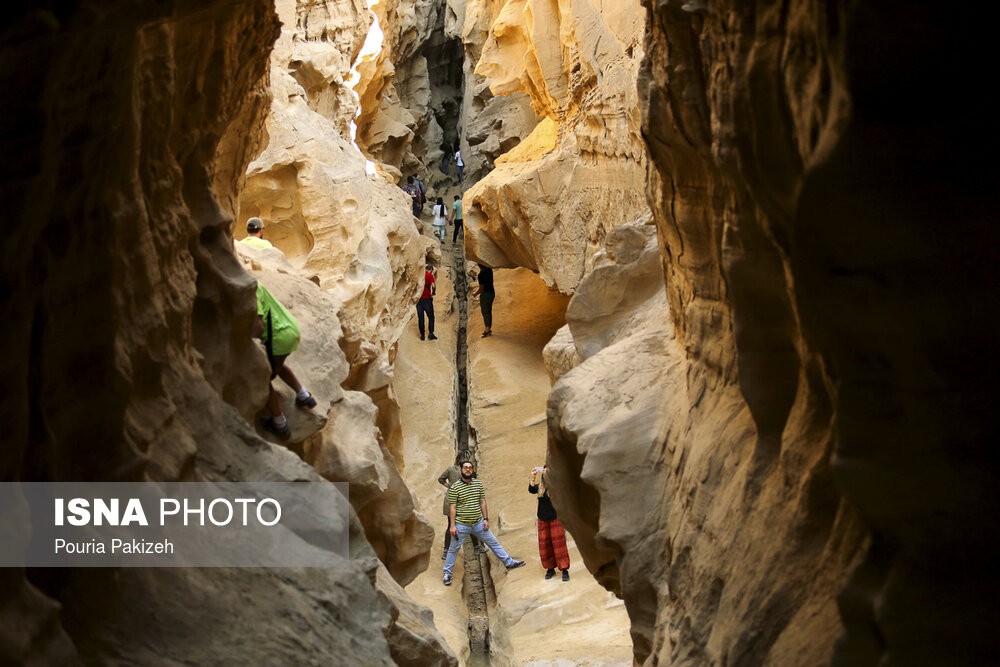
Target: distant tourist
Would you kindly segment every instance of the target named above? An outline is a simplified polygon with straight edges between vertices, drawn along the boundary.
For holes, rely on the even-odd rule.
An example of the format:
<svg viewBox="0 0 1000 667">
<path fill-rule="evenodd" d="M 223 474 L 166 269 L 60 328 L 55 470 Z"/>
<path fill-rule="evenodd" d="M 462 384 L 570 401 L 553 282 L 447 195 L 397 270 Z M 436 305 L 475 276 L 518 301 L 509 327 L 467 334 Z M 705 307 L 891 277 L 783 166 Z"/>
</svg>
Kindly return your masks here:
<svg viewBox="0 0 1000 667">
<path fill-rule="evenodd" d="M 449 173 L 451 154 L 451 146 L 446 144 L 445 143 L 442 147 L 442 157 L 441 170 L 443 174 L 448 175 Z"/>
<path fill-rule="evenodd" d="M 452 574 L 457 555 L 466 537 L 471 534 L 482 540 L 504 564 L 508 570 L 521 567 L 526 563 L 524 561 L 516 560 L 508 555 L 490 530 L 487 504 L 485 497 L 485 489 L 481 481 L 475 478 L 474 464 L 470 461 L 460 464 L 460 477 L 449 489 L 445 500 L 449 505 L 449 519 L 451 540 L 443 570 L 443 584 L 450 585 L 452 581 Z"/>
<path fill-rule="evenodd" d="M 252 217 L 248 219 L 246 227 L 248 236 L 241 240 L 241 242 L 251 247 L 258 248 L 270 248 L 274 246 L 271 243 L 263 238 L 263 233 L 264 225 L 262 220 L 258 217 Z"/>
<path fill-rule="evenodd" d="M 462 230 L 463 222 L 463 210 L 462 201 L 459 195 L 455 195 L 450 217 L 454 225 L 453 238 L 453 243 L 457 243 L 458 238 Z"/>
<path fill-rule="evenodd" d="M 295 402 L 297 406 L 310 409 L 316 407 L 317 403 L 314 397 L 304 388 L 293 372 L 285 363 L 288 356 L 297 349 L 300 338 L 300 331 L 297 319 L 258 281 L 256 296 L 258 316 L 254 334 L 263 341 L 272 372 L 271 381 L 277 375 L 296 392 Z M 274 433 L 282 439 L 290 438 L 291 432 L 287 419 L 282 412 L 278 394 L 271 383 L 269 387 L 267 405 L 270 415 L 262 418 L 264 428 Z"/>
<path fill-rule="evenodd" d="M 410 196 L 412 207 L 412 213 L 414 217 L 419 217 L 421 205 L 420 204 L 420 190 L 413 182 L 413 177 L 407 177 L 407 185 L 402 186 L 402 190 Z"/>
<path fill-rule="evenodd" d="M 492 308 L 495 296 L 493 269 L 483 264 L 479 264 L 480 271 L 478 277 L 478 281 L 479 285 L 474 289 L 472 295 L 480 297 L 480 308 L 482 315 L 485 329 L 481 337 L 484 338 L 492 335 Z"/>
<path fill-rule="evenodd" d="M 570 560 L 566 543 L 564 530 L 557 518 L 556 511 L 548 495 L 547 484 L 547 464 L 540 468 L 536 467 L 531 471 L 528 489 L 529 493 L 538 495 L 537 510 L 537 529 L 540 559 L 543 566 L 546 570 L 545 579 L 553 578 L 557 567 L 562 573 L 562 581 L 569 581 Z"/>
<path fill-rule="evenodd" d="M 460 185 L 462 184 L 464 164 L 461 154 L 460 150 L 456 150 L 455 155 L 456 168 L 459 184 Z"/>
<path fill-rule="evenodd" d="M 424 286 L 421 297 L 417 302 L 418 326 L 421 341 L 425 339 L 424 317 L 426 313 L 427 318 L 429 335 L 429 340 L 438 340 L 434 333 L 434 326 L 435 322 L 433 304 L 433 297 L 436 292 L 436 282 L 432 270 L 432 265 L 426 265 Z"/>
<path fill-rule="evenodd" d="M 464 449 L 458 452 L 456 456 L 454 465 L 448 467 L 438 478 L 438 482 L 450 490 L 451 486 L 461 478 L 460 467 L 464 462 L 473 460 L 470 450 Z M 452 539 L 450 529 L 451 525 L 449 515 L 449 505 L 446 493 L 443 499 L 443 513 L 446 518 L 446 527 L 444 541 L 444 550 L 441 555 L 442 560 L 446 559 L 447 553 Z"/>
<path fill-rule="evenodd" d="M 420 196 L 419 199 L 419 205 L 418 214 L 421 213 L 424 206 L 426 202 L 426 189 L 424 183 L 420 179 L 418 174 L 414 174 L 413 179 L 413 184 L 418 188 Z"/>
<path fill-rule="evenodd" d="M 442 243 L 446 243 L 446 227 L 448 215 L 446 206 L 445 206 L 441 197 L 438 197 L 432 211 L 433 213 L 433 225 L 436 234 Z"/>
</svg>

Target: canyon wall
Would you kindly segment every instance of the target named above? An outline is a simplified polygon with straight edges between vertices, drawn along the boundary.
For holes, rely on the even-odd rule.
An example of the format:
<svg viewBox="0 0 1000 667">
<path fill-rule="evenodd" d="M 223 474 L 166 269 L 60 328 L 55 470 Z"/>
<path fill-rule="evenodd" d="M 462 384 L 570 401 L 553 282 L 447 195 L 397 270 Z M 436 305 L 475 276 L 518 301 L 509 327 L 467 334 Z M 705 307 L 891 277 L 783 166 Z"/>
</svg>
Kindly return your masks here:
<svg viewBox="0 0 1000 667">
<path fill-rule="evenodd" d="M 330 294 L 323 308 L 338 314 L 340 322 L 330 341 L 343 347 L 351 368 L 338 380 L 348 392 L 333 397 L 329 423 L 319 432 L 293 429 L 292 445 L 329 480 L 351 482 L 351 500 L 380 559 L 403 585 L 426 567 L 433 530 L 417 511 L 399 472 L 404 464 L 398 406 L 392 386 L 396 341 L 415 304 L 430 242 L 423 238 L 411 215 L 409 198 L 398 187 L 366 174 L 365 159 L 350 143 L 349 126 L 354 114 L 346 105 L 354 100 L 344 77 L 364 40 L 370 15 L 364 4 L 281 1 L 275 5 L 283 28 L 271 55 L 270 84 L 274 99 L 265 123 L 268 141 L 247 171 L 246 182 L 240 193 L 235 237 L 245 236 L 243 221 L 257 215 L 265 221 L 265 234 L 291 264 L 284 272 L 298 270 Z"/>
<path fill-rule="evenodd" d="M 998 552 L 995 532 L 981 529 L 995 517 L 996 458 L 986 444 L 997 430 L 988 402 L 996 383 L 991 363 L 977 364 L 974 351 L 987 349 L 995 318 L 979 307 L 992 283 L 986 274 L 996 205 L 978 186 L 997 172 L 988 151 L 971 153 L 972 135 L 985 125 L 985 103 L 927 99 L 927 80 L 974 86 L 984 62 L 982 27 L 966 14 L 940 16 L 927 5 L 864 7 L 858 3 L 716 4 L 689 2 L 647 3 L 648 35 L 635 101 L 612 107 L 618 130 L 586 156 L 572 144 L 603 124 L 573 125 L 591 93 L 607 83 L 612 65 L 594 48 L 604 78 L 588 85 L 586 62 L 575 72 L 574 48 L 585 41 L 592 4 L 529 2 L 494 5 L 488 43 L 476 67 L 496 92 L 525 91 L 544 120 L 466 195 L 468 250 L 492 266 L 529 266 L 558 289 L 573 293 L 564 328 L 544 353 L 555 384 L 549 400 L 549 458 L 555 504 L 595 577 L 624 598 L 631 618 L 636 661 L 647 664 L 981 664 L 997 659 L 988 637 L 997 582 L 987 563 Z M 634 155 L 632 118 L 641 110 L 643 140 L 649 174 L 621 171 L 622 157 Z M 605 2 L 601 15 L 627 54 L 624 25 L 643 16 Z M 639 181 L 647 188 L 652 220 L 627 195 L 608 196 Z M 606 194 L 594 194 L 575 173 L 595 168 Z"/>
<path fill-rule="evenodd" d="M 547 284 L 569 295 L 590 268 L 607 232 L 619 224 L 633 221 L 648 212 L 644 190 L 646 170 L 635 81 L 643 49 L 644 20 L 637 2 L 596 3 L 584 0 L 561 4 L 552 2 L 470 2 L 466 9 L 464 34 L 469 55 L 478 55 L 474 73 L 485 81 L 492 93 L 512 97 L 506 104 L 510 110 L 529 100 L 532 112 L 541 119 L 521 141 L 493 161 L 495 168 L 464 195 L 467 252 L 470 259 L 498 268 L 521 266 L 536 270 Z M 517 127 L 530 127 L 527 114 L 515 110 L 502 118 Z"/>
<path fill-rule="evenodd" d="M 412 577 L 427 561 L 425 523 L 412 509 L 380 427 L 374 389 L 361 378 L 393 355 L 394 317 L 409 310 L 425 249 L 395 188 L 318 165 L 304 165 L 304 152 L 285 142 L 293 128 L 273 123 L 270 86 L 294 94 L 285 110 L 306 120 L 321 114 L 342 138 L 351 114 L 342 84 L 319 81 L 354 57 L 368 19 L 362 3 L 309 3 L 291 13 L 303 28 L 330 19 L 315 40 L 328 39 L 347 52 L 317 56 L 310 43 L 293 50 L 290 81 L 268 66 L 268 57 L 281 28 L 269 2 L 138 4 L 99 2 L 11 12 L 2 25 L 4 86 L 22 102 L 5 114 L 1 136 L 6 155 L 2 187 L 14 214 L 3 263 L 4 304 L 11 315 L 10 354 L 5 356 L 2 413 L 9 430 L 1 460 L 3 480 L 108 480 L 112 481 L 299 480 L 345 479 L 367 492 L 351 516 L 351 558 L 340 567 L 322 571 L 229 569 L 4 570 L 0 623 L 0 663 L 69 664 L 111 661 L 330 664 L 350 655 L 364 664 L 454 664 L 455 660 L 423 611 L 391 580 Z M 345 251 L 328 266 L 307 260 L 317 238 L 340 235 L 338 227 L 309 231 L 317 209 L 268 199 L 255 211 L 275 218 L 276 243 L 290 247 L 287 260 L 278 250 L 234 253 L 231 230 L 238 207 L 240 228 L 249 205 L 240 198 L 249 161 L 275 143 L 293 159 L 270 158 L 286 183 L 338 183 L 336 213 L 351 216 L 344 192 L 367 193 L 381 208 L 335 248 L 357 245 L 355 258 Z M 302 317 L 304 340 L 290 364 L 315 394 L 320 406 L 310 413 L 287 405 L 301 457 L 312 451 L 316 470 L 287 449 L 267 442 L 250 425 L 266 398 L 269 371 L 265 354 L 252 338 L 255 280 L 244 268 L 265 282 Z M 364 162 L 330 140 L 336 158 L 364 168 Z M 367 451 L 337 454 L 330 451 L 347 442 Z"/>
<path fill-rule="evenodd" d="M 458 142 L 460 108 L 462 92 L 462 59 L 459 44 L 445 26 L 454 22 L 453 9 L 443 0 L 383 0 L 373 7 L 385 37 L 378 55 L 358 67 L 361 79 L 358 89 L 361 100 L 361 112 L 358 118 L 358 144 L 366 155 L 378 162 L 390 179 L 399 179 L 402 185 L 408 176 L 420 175 L 429 187 L 443 181 L 442 159 L 453 152 Z"/>
</svg>

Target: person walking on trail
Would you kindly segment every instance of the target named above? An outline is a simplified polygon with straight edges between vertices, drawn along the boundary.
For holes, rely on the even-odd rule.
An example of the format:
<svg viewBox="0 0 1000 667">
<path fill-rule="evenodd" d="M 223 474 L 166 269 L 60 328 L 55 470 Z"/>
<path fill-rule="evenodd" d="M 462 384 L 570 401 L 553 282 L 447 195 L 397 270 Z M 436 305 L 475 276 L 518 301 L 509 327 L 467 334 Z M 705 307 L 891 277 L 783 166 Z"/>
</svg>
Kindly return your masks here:
<svg viewBox="0 0 1000 667">
<path fill-rule="evenodd" d="M 426 195 L 426 189 L 424 183 L 420 180 L 419 175 L 415 174 L 413 176 L 413 184 L 418 187 L 419 193 L 419 212 L 421 212 L 427 200 Z"/>
<path fill-rule="evenodd" d="M 442 244 L 446 243 L 446 227 L 448 215 L 446 206 L 445 206 L 441 197 L 438 197 L 432 210 L 433 214 L 433 224 L 435 232 Z"/>
<path fill-rule="evenodd" d="M 460 150 L 456 150 L 455 154 L 456 170 L 458 178 L 459 184 L 460 185 L 462 184 L 464 164 L 461 154 Z"/>
<path fill-rule="evenodd" d="M 285 363 L 288 356 L 297 349 L 300 338 L 300 331 L 297 319 L 258 281 L 256 294 L 258 315 L 254 334 L 263 341 L 271 367 L 271 380 L 278 376 L 296 392 L 295 404 L 300 407 L 310 409 L 316 407 L 317 403 L 315 399 L 302 385 L 293 372 Z M 287 439 L 292 433 L 286 417 L 282 413 L 278 394 L 271 382 L 267 404 L 270 415 L 263 418 L 263 427 L 283 439 Z"/>
<path fill-rule="evenodd" d="M 451 146 L 447 144 L 443 144 L 441 148 L 442 150 L 442 157 L 441 170 L 443 174 L 447 176 L 449 173 L 451 154 Z"/>
<path fill-rule="evenodd" d="M 402 186 L 402 190 L 408 194 L 411 198 L 412 210 L 413 217 L 419 217 L 420 211 L 420 190 L 413 182 L 413 177 L 411 176 L 407 178 L 407 185 Z"/>
<path fill-rule="evenodd" d="M 456 244 L 459 236 L 462 230 L 463 222 L 463 216 L 462 201 L 459 195 L 455 195 L 453 204 L 452 205 L 452 210 L 449 216 L 454 225 L 453 238 L 453 244 Z"/>
<path fill-rule="evenodd" d="M 246 245 L 256 248 L 271 248 L 274 246 L 271 243 L 263 238 L 263 233 L 264 225 L 262 220 L 258 217 L 252 217 L 248 219 L 246 227 L 248 236 L 240 241 Z"/>
<path fill-rule="evenodd" d="M 425 339 L 424 315 L 426 314 L 428 324 L 429 340 L 438 340 L 434 333 L 434 320 L 433 297 L 436 292 L 436 282 L 432 270 L 432 265 L 428 264 L 425 270 L 424 285 L 421 297 L 417 302 L 418 326 L 421 341 Z"/>
<path fill-rule="evenodd" d="M 484 486 L 480 480 L 475 478 L 474 464 L 469 460 L 460 464 L 460 478 L 449 489 L 445 500 L 449 505 L 449 528 L 452 538 L 443 569 L 443 582 L 446 586 L 451 584 L 453 570 L 458 552 L 467 536 L 471 534 L 483 541 L 497 556 L 509 570 L 524 566 L 526 562 L 509 557 L 489 528 L 489 518 Z"/>
<path fill-rule="evenodd" d="M 538 495 L 537 510 L 537 527 L 539 550 L 542 566 L 546 569 L 545 580 L 552 579 L 555 575 L 555 568 L 561 569 L 563 581 L 569 581 L 569 574 L 570 562 L 565 537 L 565 532 L 557 518 L 556 511 L 548 495 L 547 485 L 547 464 L 540 468 L 536 467 L 531 471 L 528 488 L 529 493 Z"/>
<path fill-rule="evenodd" d="M 460 467 L 463 463 L 472 460 L 472 455 L 469 450 L 463 449 L 458 452 L 455 459 L 454 465 L 448 467 L 438 478 L 438 482 L 444 486 L 448 490 L 461 478 Z M 444 539 L 444 550 L 440 559 L 445 560 L 452 538 L 450 530 L 451 525 L 449 513 L 449 505 L 446 493 L 443 499 L 443 514 L 447 521 Z"/>
<path fill-rule="evenodd" d="M 492 308 L 495 297 L 495 291 L 493 281 L 493 268 L 479 264 L 480 271 L 478 275 L 478 279 L 479 285 L 473 291 L 473 296 L 480 296 L 480 308 L 483 318 L 485 328 L 481 338 L 492 336 Z"/>
</svg>

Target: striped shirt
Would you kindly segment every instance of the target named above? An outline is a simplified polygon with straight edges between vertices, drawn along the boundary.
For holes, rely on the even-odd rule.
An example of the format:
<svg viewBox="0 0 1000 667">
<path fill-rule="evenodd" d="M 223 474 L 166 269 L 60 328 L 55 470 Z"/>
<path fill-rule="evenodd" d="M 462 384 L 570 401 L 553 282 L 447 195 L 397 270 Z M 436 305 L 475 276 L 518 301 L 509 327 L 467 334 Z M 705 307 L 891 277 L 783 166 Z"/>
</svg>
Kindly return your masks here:
<svg viewBox="0 0 1000 667">
<path fill-rule="evenodd" d="M 446 497 L 447 504 L 456 504 L 456 522 L 469 526 L 474 526 L 483 520 L 480 501 L 485 498 L 485 490 L 481 481 L 475 478 L 469 483 L 460 479 L 450 487 Z"/>
</svg>

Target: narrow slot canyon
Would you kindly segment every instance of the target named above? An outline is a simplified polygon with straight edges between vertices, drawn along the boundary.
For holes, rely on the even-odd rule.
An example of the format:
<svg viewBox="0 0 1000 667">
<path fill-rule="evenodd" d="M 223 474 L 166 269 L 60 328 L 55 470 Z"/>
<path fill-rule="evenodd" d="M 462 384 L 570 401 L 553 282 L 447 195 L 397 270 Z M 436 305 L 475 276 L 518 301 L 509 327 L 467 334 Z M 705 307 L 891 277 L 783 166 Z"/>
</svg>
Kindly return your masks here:
<svg viewBox="0 0 1000 667">
<path fill-rule="evenodd" d="M 9 100 L 0 125 L 1 191 L 11 215 L 0 276 L 8 330 L 0 408 L 0 665 L 335 665 L 428 667 L 1000 665 L 996 640 L 998 469 L 992 266 L 1000 212 L 988 184 L 998 179 L 983 87 L 988 78 L 988 22 L 959 7 L 839 0 L 785 3 L 679 0 L 280 0 L 70 1 L 12 7 L 0 24 L 0 77 Z M 267 492 L 277 511 L 261 533 L 184 519 L 160 551 L 103 557 L 104 542 L 162 527 L 133 519 L 142 493 L 244 495 Z M 443 581 L 447 470 L 469 449 L 485 491 L 492 531 L 519 568 L 466 540 L 449 581 Z M 569 571 L 545 573 L 531 469 L 548 463 L 544 486 L 566 534 Z M 492 335 L 483 335 L 479 267 L 493 268 Z M 464 217 L 456 242 L 451 219 L 438 238 L 436 202 L 448 216 Z M 435 323 L 417 324 L 432 299 Z"/>
</svg>

